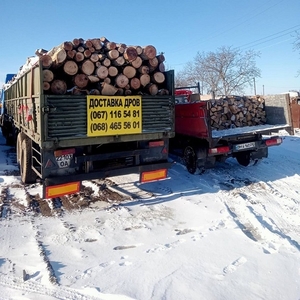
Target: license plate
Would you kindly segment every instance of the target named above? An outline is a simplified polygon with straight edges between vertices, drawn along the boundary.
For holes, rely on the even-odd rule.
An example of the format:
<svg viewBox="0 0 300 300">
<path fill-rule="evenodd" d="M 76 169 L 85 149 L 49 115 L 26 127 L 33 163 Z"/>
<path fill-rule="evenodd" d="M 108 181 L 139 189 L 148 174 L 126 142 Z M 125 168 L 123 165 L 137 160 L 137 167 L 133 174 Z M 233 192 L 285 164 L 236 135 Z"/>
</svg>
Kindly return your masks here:
<svg viewBox="0 0 300 300">
<path fill-rule="evenodd" d="M 73 157 L 73 154 L 67 154 L 65 155 L 57 156 L 56 159 L 57 165 L 58 163 L 59 168 L 66 168 L 70 166 L 71 161 Z"/>
<path fill-rule="evenodd" d="M 250 142 L 246 143 L 235 145 L 235 150 L 238 150 L 236 151 L 247 149 L 256 147 L 255 146 L 255 142 Z"/>
</svg>

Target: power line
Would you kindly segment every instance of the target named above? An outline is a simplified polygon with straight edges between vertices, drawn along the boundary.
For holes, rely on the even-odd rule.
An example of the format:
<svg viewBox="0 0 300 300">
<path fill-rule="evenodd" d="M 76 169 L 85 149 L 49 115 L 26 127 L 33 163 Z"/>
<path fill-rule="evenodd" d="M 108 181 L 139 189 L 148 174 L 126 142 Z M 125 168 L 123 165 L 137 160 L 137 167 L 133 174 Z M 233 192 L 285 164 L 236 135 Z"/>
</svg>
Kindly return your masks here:
<svg viewBox="0 0 300 300">
<path fill-rule="evenodd" d="M 220 36 L 229 31 L 230 31 L 235 28 L 238 27 L 243 24 L 249 22 L 249 20 L 252 20 L 252 18 L 256 17 L 261 14 L 264 13 L 280 3 L 284 1 L 282 0 L 279 1 L 263 10 L 253 15 L 252 15 L 248 13 L 246 14 L 247 18 L 246 18 L 243 16 L 242 16 L 236 20 L 238 20 L 242 19 L 244 21 L 239 23 L 225 30 L 211 36 L 203 40 L 201 40 L 202 43 L 210 40 Z M 181 52 L 184 47 L 180 47 L 174 51 L 168 53 L 174 53 Z M 259 8 L 263 7 L 263 5 L 259 7 Z M 194 46 L 197 43 L 193 43 Z"/>
<path fill-rule="evenodd" d="M 296 28 L 299 28 L 300 30 L 300 24 L 294 26 L 284 30 L 278 32 L 265 37 L 259 39 L 252 42 L 250 42 L 236 48 L 243 48 L 246 46 L 248 46 L 247 48 L 254 47 L 258 45 L 281 37 L 289 34 L 296 31 Z M 286 32 L 287 33 L 282 34 L 278 36 L 277 35 L 284 32 Z M 275 36 L 274 38 L 268 39 L 273 36 Z M 252 45 L 250 46 L 249 46 L 247 45 Z M 255 44 L 253 45 L 250 44 Z M 287 32 L 285 31 L 289 31 Z"/>
</svg>

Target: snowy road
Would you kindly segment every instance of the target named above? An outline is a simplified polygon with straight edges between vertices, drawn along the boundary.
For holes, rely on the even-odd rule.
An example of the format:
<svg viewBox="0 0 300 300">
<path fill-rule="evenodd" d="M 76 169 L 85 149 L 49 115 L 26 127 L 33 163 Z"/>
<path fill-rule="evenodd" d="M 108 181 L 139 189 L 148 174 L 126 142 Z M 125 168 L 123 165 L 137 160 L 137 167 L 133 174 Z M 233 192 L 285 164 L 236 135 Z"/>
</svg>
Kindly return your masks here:
<svg viewBox="0 0 300 300">
<path fill-rule="evenodd" d="M 270 148 L 269 157 L 256 166 L 245 168 L 232 159 L 201 175 L 191 175 L 177 162 L 169 172 L 169 178 L 163 181 L 139 185 L 137 175 L 109 178 L 115 183 L 110 190 L 123 195 L 122 201 L 97 201 L 87 208 L 68 211 L 49 217 L 42 216 L 28 206 L 28 197 L 33 197 L 40 192 L 40 187 L 36 185 L 24 189 L 17 174 L 13 149 L 0 144 L 0 193 L 4 208 L 0 222 L 0 241 L 1 245 L 0 260 L 0 299 L 205 299 L 300 299 L 300 136 L 286 136 L 282 145 Z M 97 190 L 95 183 L 84 182 L 87 187 Z"/>
</svg>

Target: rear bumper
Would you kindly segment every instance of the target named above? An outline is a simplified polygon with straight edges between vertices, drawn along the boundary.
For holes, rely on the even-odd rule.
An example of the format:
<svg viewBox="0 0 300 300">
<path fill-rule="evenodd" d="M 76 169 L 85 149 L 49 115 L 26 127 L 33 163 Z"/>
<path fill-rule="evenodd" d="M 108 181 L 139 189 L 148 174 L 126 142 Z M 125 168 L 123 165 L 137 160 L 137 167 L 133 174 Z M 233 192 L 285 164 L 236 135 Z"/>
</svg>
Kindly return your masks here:
<svg viewBox="0 0 300 300">
<path fill-rule="evenodd" d="M 105 170 L 88 173 L 73 174 L 71 175 L 63 176 L 49 177 L 44 180 L 43 185 L 45 186 L 49 186 L 63 184 L 70 182 L 98 179 L 101 178 L 117 176 L 135 173 L 138 174 L 148 171 L 152 171 L 162 169 L 168 169 L 172 166 L 173 162 L 163 162 L 159 163 L 155 163 L 144 165 L 128 167 L 110 170 Z"/>
</svg>

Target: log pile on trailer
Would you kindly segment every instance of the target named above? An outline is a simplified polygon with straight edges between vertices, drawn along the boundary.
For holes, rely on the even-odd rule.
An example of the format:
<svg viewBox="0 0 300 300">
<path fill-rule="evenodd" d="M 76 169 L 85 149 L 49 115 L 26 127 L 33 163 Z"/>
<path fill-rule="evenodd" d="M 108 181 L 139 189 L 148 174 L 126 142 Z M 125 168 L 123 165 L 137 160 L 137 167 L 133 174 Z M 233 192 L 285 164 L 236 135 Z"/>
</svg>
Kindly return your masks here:
<svg viewBox="0 0 300 300">
<path fill-rule="evenodd" d="M 45 94 L 50 94 L 61 95 L 65 94 L 84 95 L 90 94 L 95 95 L 132 95 L 143 94 L 154 95 L 161 94 L 166 95 L 170 92 L 166 89 L 165 76 L 165 66 L 164 64 L 165 58 L 163 54 L 158 54 L 156 49 L 153 45 L 141 46 L 129 46 L 125 44 L 112 42 L 104 37 L 85 40 L 81 39 L 73 39 L 73 41 L 67 41 L 49 51 L 41 49 L 35 51 L 43 68 L 43 86 Z"/>
<path fill-rule="evenodd" d="M 264 106 L 264 98 L 260 96 L 246 97 L 232 96 L 216 99 L 212 99 L 208 101 L 210 107 L 209 111 L 211 123 L 212 130 L 220 130 L 239 127 L 261 125 L 266 123 L 266 114 Z"/>
</svg>

